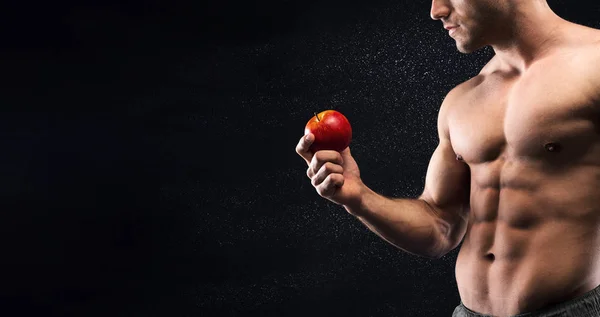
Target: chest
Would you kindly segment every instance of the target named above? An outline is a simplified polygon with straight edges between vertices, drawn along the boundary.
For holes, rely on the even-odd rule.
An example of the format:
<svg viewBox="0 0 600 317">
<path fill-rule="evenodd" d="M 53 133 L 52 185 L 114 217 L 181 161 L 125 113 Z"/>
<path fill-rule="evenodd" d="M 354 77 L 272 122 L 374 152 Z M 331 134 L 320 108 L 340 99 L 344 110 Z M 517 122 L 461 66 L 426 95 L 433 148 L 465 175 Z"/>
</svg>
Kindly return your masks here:
<svg viewBox="0 0 600 317">
<path fill-rule="evenodd" d="M 449 126 L 452 145 L 456 154 L 469 164 L 483 163 L 493 161 L 499 158 L 526 160 L 541 160 L 558 163 L 566 162 L 585 157 L 592 147 L 599 143 L 599 127 L 597 107 L 587 93 L 585 81 L 558 68 L 551 68 L 512 80 L 491 77 L 485 80 L 477 87 L 464 96 L 461 102 L 449 116 Z"/>
</svg>

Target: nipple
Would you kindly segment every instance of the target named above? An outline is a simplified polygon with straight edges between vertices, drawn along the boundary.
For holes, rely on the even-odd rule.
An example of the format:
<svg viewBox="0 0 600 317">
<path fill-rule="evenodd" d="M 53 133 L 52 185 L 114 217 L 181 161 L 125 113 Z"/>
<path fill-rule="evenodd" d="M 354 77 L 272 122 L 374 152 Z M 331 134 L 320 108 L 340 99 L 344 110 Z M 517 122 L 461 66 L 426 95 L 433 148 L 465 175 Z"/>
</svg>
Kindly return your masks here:
<svg viewBox="0 0 600 317">
<path fill-rule="evenodd" d="M 547 151 L 552 152 L 559 152 L 561 151 L 561 147 L 560 144 L 556 143 L 548 143 L 544 146 Z"/>
</svg>

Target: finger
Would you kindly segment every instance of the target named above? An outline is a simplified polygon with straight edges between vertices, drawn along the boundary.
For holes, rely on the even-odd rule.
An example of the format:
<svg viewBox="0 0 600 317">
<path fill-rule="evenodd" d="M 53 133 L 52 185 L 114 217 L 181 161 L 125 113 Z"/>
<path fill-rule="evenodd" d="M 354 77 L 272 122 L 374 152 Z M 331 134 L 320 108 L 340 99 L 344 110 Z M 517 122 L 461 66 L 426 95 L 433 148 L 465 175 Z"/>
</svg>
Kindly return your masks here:
<svg viewBox="0 0 600 317">
<path fill-rule="evenodd" d="M 323 197 L 332 197 L 335 193 L 337 189 L 343 186 L 344 180 L 343 175 L 334 173 L 335 174 L 329 174 L 321 184 L 316 187 L 317 192 Z"/>
<path fill-rule="evenodd" d="M 317 186 L 321 184 L 326 178 L 329 175 L 333 173 L 343 174 L 343 167 L 339 165 L 331 163 L 332 162 L 326 162 L 320 169 L 317 173 L 311 180 L 311 182 L 313 186 Z"/>
<path fill-rule="evenodd" d="M 350 147 L 349 146 L 347 147 L 343 150 L 340 153 L 342 157 L 342 158 L 351 157 L 352 155 L 350 151 Z"/>
<path fill-rule="evenodd" d="M 339 165 L 343 165 L 343 159 L 340 153 L 336 151 L 324 150 L 316 152 L 313 156 L 309 164 L 309 168 L 307 174 L 312 180 L 312 178 L 326 162 L 331 162 Z"/>
<path fill-rule="evenodd" d="M 312 159 L 313 155 L 309 150 L 310 146 L 314 140 L 314 135 L 310 133 L 308 133 L 300 139 L 296 147 L 296 153 L 300 155 L 306 162 L 308 165 Z"/>
</svg>

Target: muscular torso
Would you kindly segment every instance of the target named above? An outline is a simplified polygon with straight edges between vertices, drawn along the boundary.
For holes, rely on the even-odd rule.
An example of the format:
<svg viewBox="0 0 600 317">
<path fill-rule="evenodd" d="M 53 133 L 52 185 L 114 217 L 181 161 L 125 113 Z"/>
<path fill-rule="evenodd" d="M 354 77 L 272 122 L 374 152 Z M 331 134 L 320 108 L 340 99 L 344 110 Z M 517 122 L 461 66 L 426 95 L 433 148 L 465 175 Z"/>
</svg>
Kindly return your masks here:
<svg viewBox="0 0 600 317">
<path fill-rule="evenodd" d="M 459 159 L 469 166 L 471 174 L 471 192 L 468 228 L 457 259 L 456 276 L 462 302 L 471 310 L 496 316 L 508 316 L 536 310 L 580 295 L 600 285 L 600 108 L 598 87 L 590 80 L 600 68 L 600 43 L 583 43 L 579 45 L 566 45 L 533 64 L 527 71 L 517 74 L 502 70 L 491 61 L 481 74 L 463 85 L 463 92 L 448 116 L 449 131 L 453 149 Z"/>
</svg>

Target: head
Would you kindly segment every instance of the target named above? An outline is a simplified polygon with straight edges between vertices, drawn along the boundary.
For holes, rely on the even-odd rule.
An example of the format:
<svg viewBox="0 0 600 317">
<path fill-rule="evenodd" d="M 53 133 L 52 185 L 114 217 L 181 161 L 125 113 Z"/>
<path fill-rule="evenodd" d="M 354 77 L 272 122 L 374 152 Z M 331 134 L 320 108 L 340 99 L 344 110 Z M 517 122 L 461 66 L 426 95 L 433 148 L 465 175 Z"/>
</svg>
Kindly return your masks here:
<svg viewBox="0 0 600 317">
<path fill-rule="evenodd" d="M 433 0 L 431 10 L 431 18 L 435 20 L 441 20 L 445 27 L 452 26 L 458 26 L 452 35 L 456 42 L 458 50 L 463 53 L 470 53 L 483 47 L 489 45 L 493 45 L 496 41 L 506 39 L 511 31 L 510 28 L 514 23 L 514 14 L 519 2 L 528 1 L 547 1 L 545 0 Z"/>
</svg>

